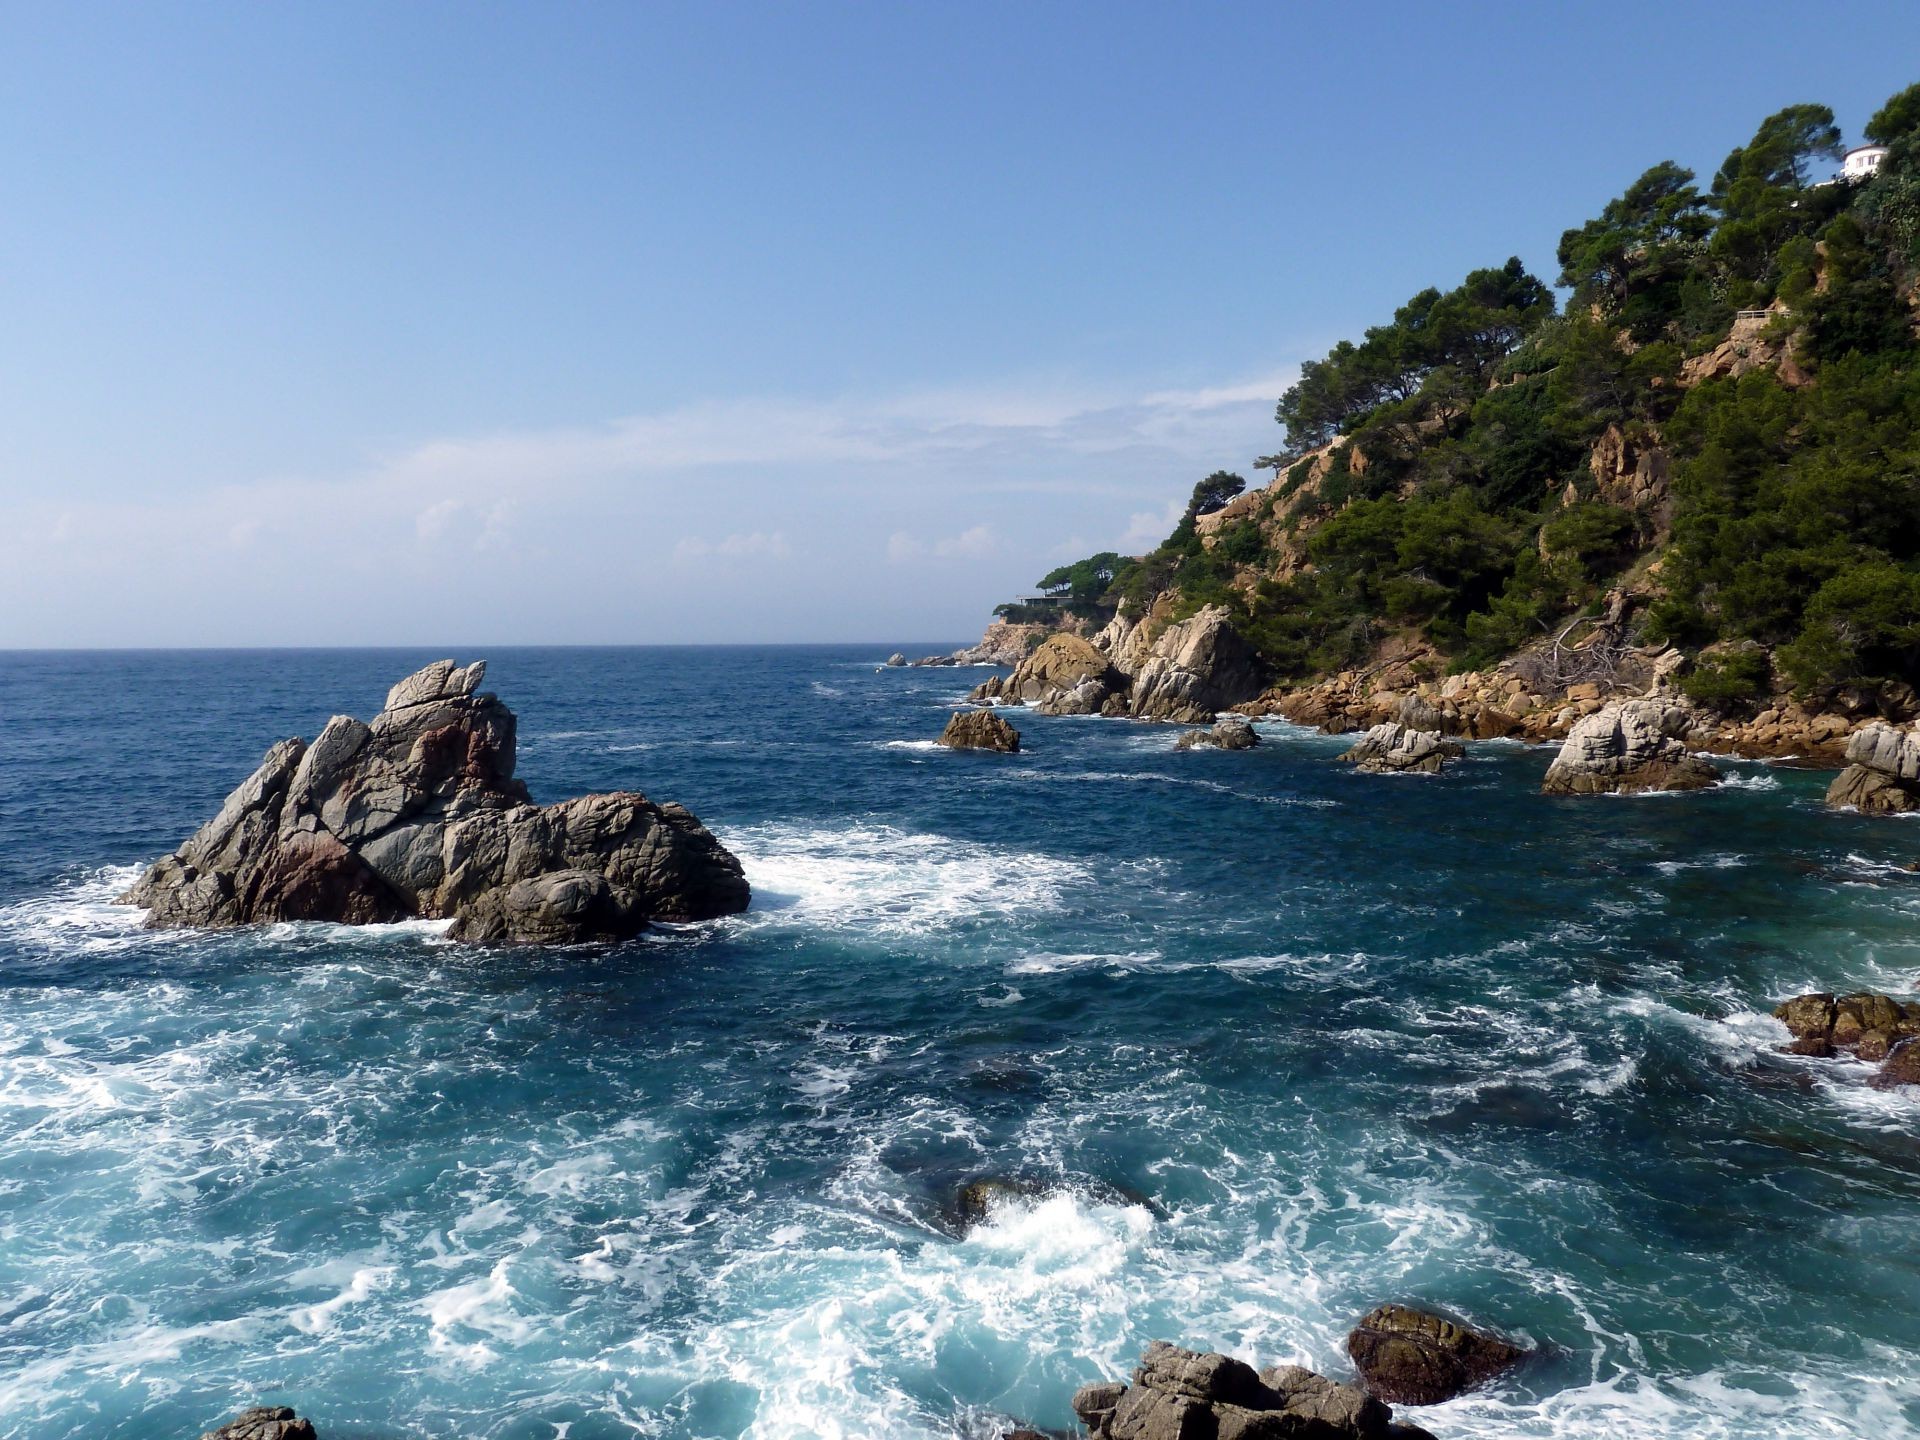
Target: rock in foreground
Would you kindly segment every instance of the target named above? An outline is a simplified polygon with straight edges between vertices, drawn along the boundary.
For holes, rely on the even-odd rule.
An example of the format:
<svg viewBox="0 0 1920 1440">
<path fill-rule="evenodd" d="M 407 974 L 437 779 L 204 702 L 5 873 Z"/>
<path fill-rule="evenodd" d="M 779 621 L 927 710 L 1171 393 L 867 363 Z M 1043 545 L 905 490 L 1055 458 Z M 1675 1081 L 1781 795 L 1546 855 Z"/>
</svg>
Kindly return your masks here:
<svg viewBox="0 0 1920 1440">
<path fill-rule="evenodd" d="M 1011 724 L 991 710 L 959 711 L 951 716 L 939 738 L 939 744 L 958 749 L 976 749 L 1007 753 L 1017 752 L 1020 747 L 1020 734 Z"/>
<path fill-rule="evenodd" d="M 1825 802 L 1832 808 L 1851 808 L 1866 814 L 1906 813 L 1920 808 L 1920 734 L 1876 722 L 1851 735 L 1846 748 L 1847 767 L 1830 783 Z"/>
<path fill-rule="evenodd" d="M 1823 991 L 1796 996 L 1775 1007 L 1772 1014 L 1786 1025 L 1792 1039 L 1784 1048 L 1787 1053 L 1825 1059 L 1843 1051 L 1867 1062 L 1885 1062 L 1869 1083 L 1881 1089 L 1920 1082 L 1920 1013 L 1920 1003 L 1903 1004 L 1881 993 L 1863 992 L 1838 997 Z"/>
<path fill-rule="evenodd" d="M 1694 755 L 1682 740 L 1694 720 L 1687 708 L 1657 700 L 1635 700 L 1609 705 L 1575 724 L 1546 775 L 1542 792 L 1555 795 L 1691 790 L 1709 787 L 1723 778 L 1716 767 Z"/>
<path fill-rule="evenodd" d="M 1228 750 L 1241 750 L 1255 748 L 1260 742 L 1250 722 L 1242 716 L 1221 716 L 1210 729 L 1193 729 L 1182 733 L 1175 742 L 1175 749 L 1184 750 L 1205 746 Z"/>
<path fill-rule="evenodd" d="M 744 910 L 750 894 L 739 863 L 685 808 L 630 792 L 590 795 L 543 808 L 532 805 L 525 785 L 514 778 L 517 721 L 496 695 L 474 693 L 485 666 L 439 661 L 398 683 L 371 724 L 335 715 L 310 746 L 296 738 L 278 743 L 215 816 L 173 853 L 155 864 L 120 900 L 147 908 L 151 928 L 218 927 L 298 919 L 365 925 L 411 918 L 451 918 L 453 938 L 557 943 L 626 938 L 656 920 L 700 920 Z"/>
<path fill-rule="evenodd" d="M 1130 1385 L 1114 1382 L 1086 1386 L 1076 1393 L 1071 1404 L 1094 1440 L 1280 1440 L 1284 1437 L 1314 1437 L 1318 1440 L 1431 1440 L 1422 1429 L 1393 1423 L 1390 1408 L 1372 1396 L 1295 1366 L 1278 1366 L 1256 1373 L 1249 1365 L 1221 1354 L 1188 1351 L 1164 1342 L 1153 1342 L 1144 1353 Z"/>
<path fill-rule="evenodd" d="M 1505 1341 L 1438 1315 L 1391 1303 L 1377 1308 L 1362 1318 L 1348 1337 L 1348 1351 L 1369 1393 L 1395 1403 L 1425 1405 L 1441 1403 L 1488 1380 L 1519 1362 L 1528 1352 Z"/>
<path fill-rule="evenodd" d="M 204 1433 L 199 1440 L 317 1440 L 316 1432 L 310 1421 L 299 1417 L 291 1407 L 257 1407 L 244 1412 L 222 1426 Z"/>
<path fill-rule="evenodd" d="M 1382 773 L 1439 773 L 1446 761 L 1464 755 L 1464 746 L 1433 730 L 1417 730 L 1396 722 L 1387 722 L 1373 726 L 1351 747 L 1337 758 L 1341 761 L 1354 764 L 1363 772 Z"/>
</svg>

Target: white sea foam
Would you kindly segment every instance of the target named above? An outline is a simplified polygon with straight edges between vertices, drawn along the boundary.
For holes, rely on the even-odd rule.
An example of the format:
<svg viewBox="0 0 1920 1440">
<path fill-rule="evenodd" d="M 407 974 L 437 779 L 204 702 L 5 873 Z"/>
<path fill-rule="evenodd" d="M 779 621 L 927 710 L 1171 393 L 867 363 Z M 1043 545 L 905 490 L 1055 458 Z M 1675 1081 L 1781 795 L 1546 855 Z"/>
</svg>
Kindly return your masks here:
<svg viewBox="0 0 1920 1440">
<path fill-rule="evenodd" d="M 824 826 L 773 823 L 729 832 L 725 841 L 739 854 L 755 897 L 747 922 L 865 931 L 891 935 L 914 934 L 968 920 L 1031 914 L 1059 909 L 1069 892 L 1092 878 L 1084 866 L 1069 860 L 886 826 Z"/>
<path fill-rule="evenodd" d="M 1780 789 L 1780 782 L 1776 776 L 1762 771 L 1736 771 L 1728 771 L 1714 788 L 1762 791 L 1776 791 Z"/>
</svg>

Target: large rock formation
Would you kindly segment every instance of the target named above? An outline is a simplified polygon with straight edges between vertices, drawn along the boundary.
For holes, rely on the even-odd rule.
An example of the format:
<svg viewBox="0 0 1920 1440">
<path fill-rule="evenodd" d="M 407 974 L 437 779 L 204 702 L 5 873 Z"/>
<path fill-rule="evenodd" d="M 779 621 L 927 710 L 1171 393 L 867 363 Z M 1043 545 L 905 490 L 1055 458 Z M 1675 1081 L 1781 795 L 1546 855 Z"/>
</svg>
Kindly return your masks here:
<svg viewBox="0 0 1920 1440">
<path fill-rule="evenodd" d="M 1113 668 L 1106 655 L 1080 636 L 1062 632 L 1050 635 L 1024 657 L 1009 676 L 994 676 L 975 689 L 970 698 L 976 701 L 998 700 L 1031 704 L 1042 713 L 1056 715 L 1098 714 L 1111 695 L 1125 688 L 1125 680 Z"/>
<path fill-rule="evenodd" d="M 1611 704 L 1574 724 L 1543 782 L 1543 793 L 1564 795 L 1701 789 L 1714 784 L 1722 777 L 1718 768 L 1692 754 L 1683 740 L 1694 719 L 1686 707 L 1659 700 L 1643 699 Z"/>
<path fill-rule="evenodd" d="M 1424 1405 L 1441 1403 L 1504 1372 L 1525 1357 L 1527 1351 L 1496 1337 L 1435 1314 L 1391 1303 L 1376 1308 L 1361 1319 L 1348 1337 L 1348 1351 L 1369 1393 L 1393 1403 Z"/>
<path fill-rule="evenodd" d="M 1377 773 L 1438 773 L 1446 761 L 1464 755 L 1464 747 L 1433 730 L 1416 730 L 1397 722 L 1384 722 L 1371 728 L 1351 747 L 1337 758 L 1341 761 L 1354 764 L 1361 771 Z"/>
<path fill-rule="evenodd" d="M 1265 677 L 1256 654 L 1231 626 L 1227 612 L 1220 606 L 1208 606 L 1189 618 L 1172 625 L 1160 634 L 1132 679 L 1128 711 L 1133 717 L 1194 723 L 1210 721 L 1216 713 L 1259 694 Z"/>
<path fill-rule="evenodd" d="M 199 1440 L 318 1440 L 312 1422 L 298 1416 L 291 1407 L 278 1406 L 249 1409 L 217 1428 L 203 1433 Z"/>
<path fill-rule="evenodd" d="M 1177 750 L 1210 747 L 1226 750 L 1243 750 L 1259 746 L 1259 738 L 1247 718 L 1237 715 L 1225 715 L 1218 719 L 1211 728 L 1189 730 L 1182 733 L 1174 743 Z"/>
<path fill-rule="evenodd" d="M 743 910 L 750 895 L 738 861 L 684 808 L 626 792 L 591 795 L 540 808 L 514 776 L 516 718 L 495 695 L 474 693 L 485 667 L 440 660 L 399 682 L 372 723 L 335 715 L 311 745 L 293 738 L 271 748 L 259 767 L 179 850 L 158 862 L 120 899 L 147 908 L 151 927 L 224 926 L 287 920 L 377 923 L 415 917 L 454 919 L 449 934 L 460 939 L 553 942 L 625 938 L 655 920 L 706 919 Z"/>
<path fill-rule="evenodd" d="M 1903 813 L 1920 809 L 1920 733 L 1876 722 L 1867 725 L 1849 737 L 1845 754 L 1848 765 L 1830 784 L 1825 802 L 1833 808 L 1852 808 L 1864 813 Z"/>
<path fill-rule="evenodd" d="M 1332 1440 L 1432 1440 L 1423 1429 L 1393 1422 L 1390 1408 L 1378 1399 L 1297 1366 L 1276 1366 L 1256 1373 L 1249 1365 L 1221 1354 L 1192 1352 L 1157 1340 L 1144 1353 L 1131 1383 L 1109 1382 L 1086 1386 L 1076 1393 L 1071 1404 L 1093 1440 Z"/>
<path fill-rule="evenodd" d="M 1020 734 L 1013 726 L 990 710 L 958 711 L 951 716 L 937 743 L 956 749 L 977 749 L 1008 753 L 1018 752 L 1020 745 Z"/>
</svg>

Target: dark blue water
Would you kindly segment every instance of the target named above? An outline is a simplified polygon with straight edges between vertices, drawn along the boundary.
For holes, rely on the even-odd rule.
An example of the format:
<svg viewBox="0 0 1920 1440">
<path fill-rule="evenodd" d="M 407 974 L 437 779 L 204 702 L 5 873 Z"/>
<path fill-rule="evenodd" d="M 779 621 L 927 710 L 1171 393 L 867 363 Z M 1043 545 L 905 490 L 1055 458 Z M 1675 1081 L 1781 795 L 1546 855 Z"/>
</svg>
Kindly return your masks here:
<svg viewBox="0 0 1920 1440">
<path fill-rule="evenodd" d="M 1030 749 L 1016 758 L 946 753 L 927 744 L 979 671 L 874 671 L 884 648 L 472 651 L 521 720 L 521 770 L 539 800 L 620 787 L 686 802 L 744 857 L 757 899 L 749 915 L 601 950 L 483 951 L 447 945 L 428 926 L 148 935 L 106 898 L 207 816 L 270 743 L 345 710 L 365 716 L 425 652 L 0 655 L 0 1433 L 27 1438 L 185 1436 L 256 1398 L 290 1401 L 340 1437 L 989 1437 L 1010 1418 L 1061 1426 L 1075 1385 L 1122 1369 L 1154 1337 L 1337 1372 L 1350 1320 L 1383 1299 L 1437 1302 L 1551 1348 L 1514 1382 L 1420 1415 L 1440 1436 L 1870 1436 L 1920 1433 L 1919 1100 L 1867 1090 L 1862 1067 L 1776 1058 L 1772 999 L 1813 986 L 1914 989 L 1920 827 L 1824 813 L 1821 776 L 1741 765 L 1733 785 L 1697 796 L 1546 801 L 1535 792 L 1548 752 L 1488 744 L 1442 778 L 1358 777 L 1332 761 L 1344 742 L 1274 725 L 1259 751 L 1174 753 L 1168 728 L 1018 715 Z M 1057 1178 L 1065 1187 L 956 1240 L 940 1214 L 954 1183 L 982 1172 Z"/>
</svg>

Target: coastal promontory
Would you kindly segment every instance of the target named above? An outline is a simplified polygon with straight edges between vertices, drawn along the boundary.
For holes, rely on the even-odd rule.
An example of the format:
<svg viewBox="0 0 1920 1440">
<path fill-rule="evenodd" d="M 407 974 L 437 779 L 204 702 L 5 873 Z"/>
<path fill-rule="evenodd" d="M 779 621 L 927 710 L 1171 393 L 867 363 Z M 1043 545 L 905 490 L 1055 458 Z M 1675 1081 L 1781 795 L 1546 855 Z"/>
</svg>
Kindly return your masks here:
<svg viewBox="0 0 1920 1440">
<path fill-rule="evenodd" d="M 710 919 L 746 909 L 750 891 L 739 863 L 687 809 L 633 792 L 598 793 L 539 808 L 515 777 L 517 719 L 496 695 L 476 692 L 485 666 L 441 660 L 398 682 L 371 723 L 335 715 L 311 744 L 297 738 L 279 742 L 206 824 L 143 875 L 121 901 L 146 908 L 152 928 L 217 927 L 295 920 L 366 924 L 417 918 L 452 919 L 448 935 L 461 940 L 557 943 L 626 938 L 654 922 Z"/>
</svg>

